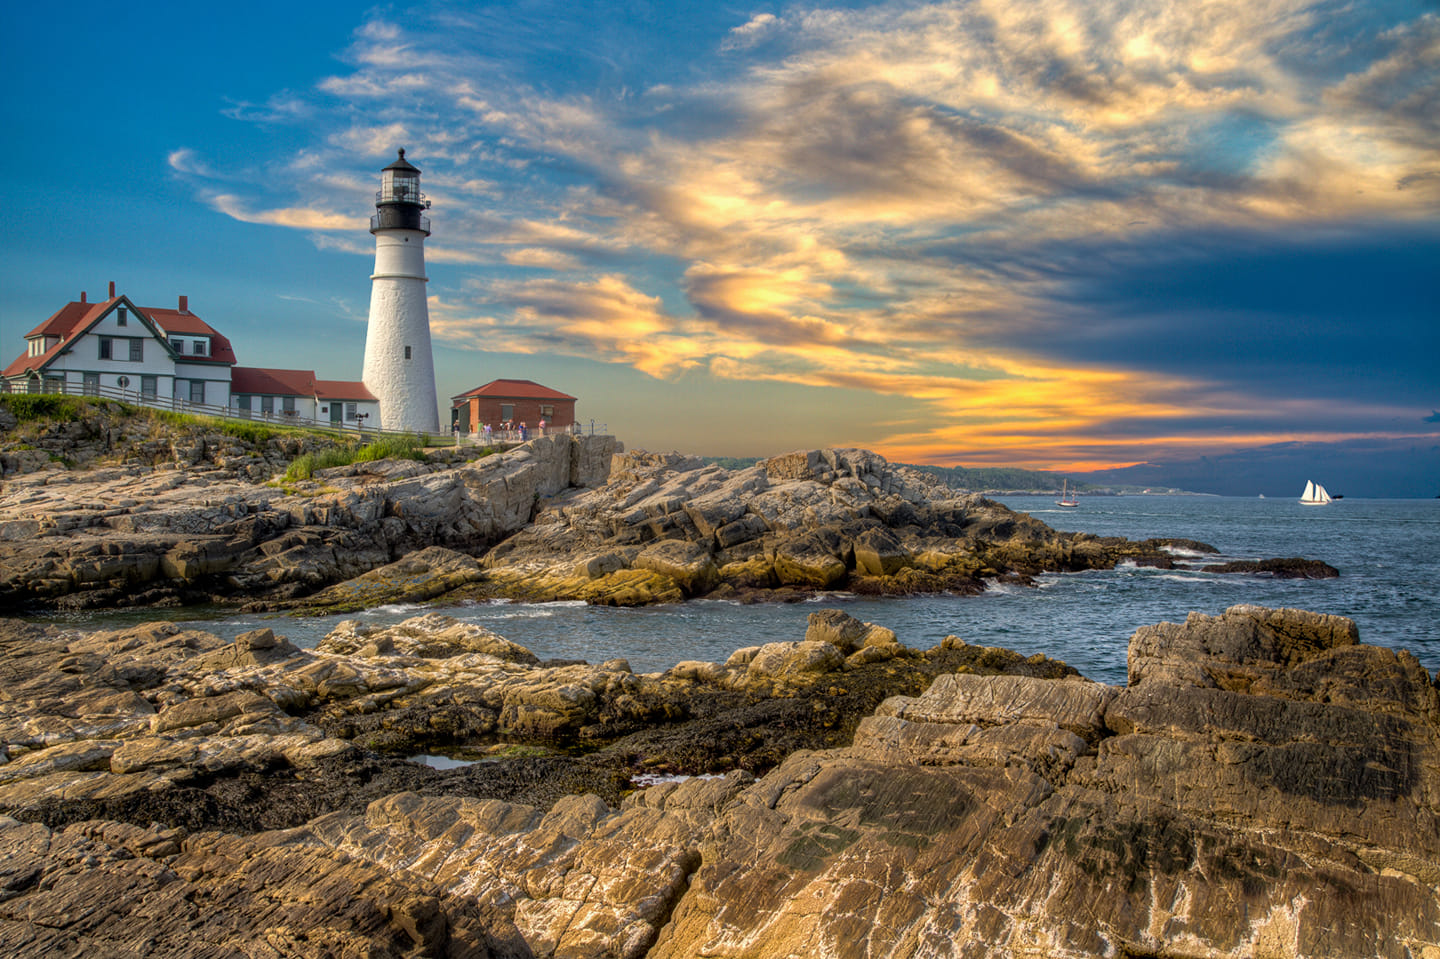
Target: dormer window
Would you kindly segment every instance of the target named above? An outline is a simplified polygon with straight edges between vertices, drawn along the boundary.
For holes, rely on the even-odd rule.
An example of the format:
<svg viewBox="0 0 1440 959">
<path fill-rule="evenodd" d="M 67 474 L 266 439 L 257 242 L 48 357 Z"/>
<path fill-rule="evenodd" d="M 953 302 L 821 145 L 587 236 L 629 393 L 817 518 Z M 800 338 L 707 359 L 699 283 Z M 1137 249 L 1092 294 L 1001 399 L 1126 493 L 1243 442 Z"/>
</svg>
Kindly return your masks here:
<svg viewBox="0 0 1440 959">
<path fill-rule="evenodd" d="M 177 354 L 184 354 L 184 341 L 178 338 L 172 337 L 170 341 L 171 346 Z"/>
<path fill-rule="evenodd" d="M 207 355 L 207 342 L 203 340 L 195 340 L 193 352 L 195 356 L 203 356 Z"/>
</svg>

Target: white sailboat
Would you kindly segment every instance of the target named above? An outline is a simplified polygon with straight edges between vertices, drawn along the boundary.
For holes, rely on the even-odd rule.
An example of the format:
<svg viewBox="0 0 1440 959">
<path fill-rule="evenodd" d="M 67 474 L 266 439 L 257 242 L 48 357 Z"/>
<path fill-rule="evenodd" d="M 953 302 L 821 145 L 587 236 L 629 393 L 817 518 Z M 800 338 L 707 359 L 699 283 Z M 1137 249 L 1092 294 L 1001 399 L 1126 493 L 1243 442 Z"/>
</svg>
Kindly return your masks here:
<svg viewBox="0 0 1440 959">
<path fill-rule="evenodd" d="M 1071 508 L 1079 506 L 1078 499 L 1075 494 L 1068 492 L 1068 479 L 1062 482 L 1062 495 L 1060 499 L 1056 501 L 1056 505 L 1062 507 Z"/>
<path fill-rule="evenodd" d="M 1312 481 L 1307 480 L 1305 489 L 1299 501 L 1302 505 L 1325 505 L 1330 503 L 1332 499 L 1323 486 Z"/>
</svg>

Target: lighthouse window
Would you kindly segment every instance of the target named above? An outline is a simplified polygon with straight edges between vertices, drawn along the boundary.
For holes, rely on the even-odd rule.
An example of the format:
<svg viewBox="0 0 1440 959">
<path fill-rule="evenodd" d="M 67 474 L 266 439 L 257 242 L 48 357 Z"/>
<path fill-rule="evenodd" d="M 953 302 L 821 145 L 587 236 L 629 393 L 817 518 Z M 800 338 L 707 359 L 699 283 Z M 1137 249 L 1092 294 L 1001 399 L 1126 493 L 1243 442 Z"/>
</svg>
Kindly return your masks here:
<svg viewBox="0 0 1440 959">
<path fill-rule="evenodd" d="M 412 347 L 408 345 L 404 347 L 404 359 L 409 360 L 412 358 Z"/>
</svg>

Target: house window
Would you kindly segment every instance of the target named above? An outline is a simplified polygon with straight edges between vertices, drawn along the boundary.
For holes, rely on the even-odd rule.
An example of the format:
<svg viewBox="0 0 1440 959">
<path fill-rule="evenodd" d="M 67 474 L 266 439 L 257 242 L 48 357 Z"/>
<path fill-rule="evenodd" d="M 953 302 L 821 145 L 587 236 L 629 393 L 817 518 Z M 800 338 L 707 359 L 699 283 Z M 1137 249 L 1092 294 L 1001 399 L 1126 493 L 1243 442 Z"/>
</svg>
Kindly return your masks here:
<svg viewBox="0 0 1440 959">
<path fill-rule="evenodd" d="M 190 402 L 194 404 L 204 404 L 205 382 L 201 380 L 190 380 Z"/>
<path fill-rule="evenodd" d="M 268 415 L 273 414 L 274 410 L 274 396 L 261 396 L 261 413 Z"/>
<path fill-rule="evenodd" d="M 143 375 L 141 381 L 141 393 L 143 397 L 154 399 L 157 394 L 157 377 L 153 375 Z"/>
<path fill-rule="evenodd" d="M 138 362 L 143 361 L 143 340 L 139 338 L 132 338 L 129 342 L 129 357 L 130 361 Z"/>
<path fill-rule="evenodd" d="M 404 347 L 404 359 L 409 361 L 412 357 L 412 347 L 408 345 Z"/>
<path fill-rule="evenodd" d="M 195 356 L 203 356 L 207 355 L 207 342 L 202 340 L 195 340 L 193 352 Z"/>
<path fill-rule="evenodd" d="M 248 417 L 252 408 L 252 398 L 248 395 L 241 395 L 237 397 L 237 407 L 241 413 Z"/>
<path fill-rule="evenodd" d="M 282 397 L 282 411 L 288 415 L 293 415 L 296 410 L 296 405 L 295 398 L 291 396 Z"/>
<path fill-rule="evenodd" d="M 541 405 L 540 412 L 541 416 L 547 418 L 552 418 L 554 415 L 554 406 Z"/>
<path fill-rule="evenodd" d="M 170 342 L 172 347 L 177 354 L 184 354 L 183 340 L 176 338 L 171 338 Z"/>
<path fill-rule="evenodd" d="M 117 326 L 124 327 L 128 325 L 128 313 L 126 307 L 120 307 L 116 313 L 116 320 Z"/>
<path fill-rule="evenodd" d="M 117 378 L 117 386 L 121 389 L 128 389 L 132 380 L 127 376 L 122 375 Z"/>
<path fill-rule="evenodd" d="M 99 338 L 99 358 L 106 360 L 112 359 L 113 347 L 113 339 L 106 337 Z"/>
<path fill-rule="evenodd" d="M 83 373 L 83 390 L 85 395 L 96 396 L 99 394 L 99 373 Z"/>
<path fill-rule="evenodd" d="M 514 419 L 514 404 L 502 404 L 500 418 L 503 421 L 510 421 Z"/>
<path fill-rule="evenodd" d="M 357 403 L 345 403 L 345 418 L 352 421 L 357 418 Z"/>
</svg>

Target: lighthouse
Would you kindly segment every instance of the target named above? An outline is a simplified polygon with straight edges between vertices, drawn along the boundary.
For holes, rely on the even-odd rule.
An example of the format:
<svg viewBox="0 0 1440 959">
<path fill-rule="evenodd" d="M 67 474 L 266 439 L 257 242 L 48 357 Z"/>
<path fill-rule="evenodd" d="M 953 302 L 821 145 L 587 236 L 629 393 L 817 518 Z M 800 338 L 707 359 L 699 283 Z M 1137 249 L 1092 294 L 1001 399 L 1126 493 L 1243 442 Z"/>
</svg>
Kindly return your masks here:
<svg viewBox="0 0 1440 959">
<path fill-rule="evenodd" d="M 406 160 L 404 148 L 398 151 L 398 158 L 383 170 L 370 230 L 377 242 L 362 380 L 366 388 L 379 400 L 381 428 L 433 432 L 439 431 L 437 395 L 426 296 L 424 240 L 430 234 L 429 219 L 423 212 L 431 206 L 419 189 L 419 169 Z"/>
</svg>

